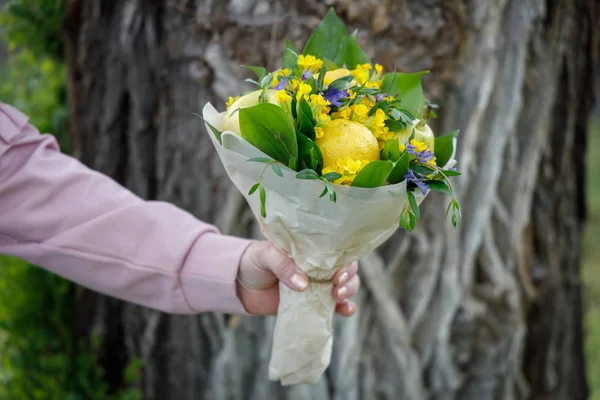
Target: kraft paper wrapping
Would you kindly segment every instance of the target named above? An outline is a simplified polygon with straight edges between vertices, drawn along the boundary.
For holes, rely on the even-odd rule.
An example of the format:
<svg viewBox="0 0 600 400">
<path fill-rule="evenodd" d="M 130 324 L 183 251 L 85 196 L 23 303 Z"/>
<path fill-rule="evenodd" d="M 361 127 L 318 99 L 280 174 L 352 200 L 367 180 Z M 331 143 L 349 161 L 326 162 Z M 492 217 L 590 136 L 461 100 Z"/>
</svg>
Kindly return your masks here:
<svg viewBox="0 0 600 400">
<path fill-rule="evenodd" d="M 256 218 L 265 237 L 294 260 L 299 267 L 310 277 L 309 287 L 302 293 L 295 292 L 280 283 L 280 301 L 274 333 L 274 339 L 269 369 L 269 378 L 284 385 L 314 383 L 319 379 L 330 362 L 333 335 L 332 324 L 335 307 L 335 301 L 331 293 L 333 286 L 331 279 L 336 270 L 374 250 L 391 236 L 398 229 L 400 216 L 406 205 L 406 181 L 399 184 L 369 189 L 336 185 L 337 203 L 330 202 L 328 195 L 318 198 L 324 188 L 324 182 L 313 180 L 302 180 L 295 178 L 296 172 L 281 165 L 284 177 L 277 176 L 269 167 L 265 172 L 262 179 L 266 192 L 266 219 L 261 217 L 258 191 L 249 197 L 248 191 L 258 181 L 265 164 L 246 161 L 252 157 L 269 157 L 230 130 L 223 132 L 220 144 L 207 125 L 206 129 L 212 140 L 229 177 L 240 192 L 244 195 Z M 210 103 L 203 110 L 203 118 L 221 132 L 223 113 L 218 112 Z M 416 193 L 419 204 L 424 198 L 420 193 Z"/>
</svg>

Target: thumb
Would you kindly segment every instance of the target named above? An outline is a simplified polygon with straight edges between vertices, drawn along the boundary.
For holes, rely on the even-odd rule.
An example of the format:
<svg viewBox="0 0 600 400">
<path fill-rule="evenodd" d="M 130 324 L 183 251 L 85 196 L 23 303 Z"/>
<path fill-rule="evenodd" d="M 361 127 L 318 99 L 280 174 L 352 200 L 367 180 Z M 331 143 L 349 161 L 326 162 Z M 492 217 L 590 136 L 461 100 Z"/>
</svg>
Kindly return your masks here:
<svg viewBox="0 0 600 400">
<path fill-rule="evenodd" d="M 304 291 L 307 287 L 309 282 L 307 276 L 300 270 L 292 259 L 276 248 L 273 245 L 269 244 L 264 251 L 260 253 L 258 267 L 269 270 L 284 284 L 291 289 L 299 292 Z"/>
</svg>

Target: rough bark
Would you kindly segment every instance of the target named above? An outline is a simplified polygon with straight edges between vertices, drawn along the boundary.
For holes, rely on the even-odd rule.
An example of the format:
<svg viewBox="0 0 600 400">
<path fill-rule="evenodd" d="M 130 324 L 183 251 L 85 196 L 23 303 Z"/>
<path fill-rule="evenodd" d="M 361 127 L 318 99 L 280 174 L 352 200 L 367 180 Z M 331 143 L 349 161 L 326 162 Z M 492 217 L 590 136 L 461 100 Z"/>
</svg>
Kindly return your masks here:
<svg viewBox="0 0 600 400">
<path fill-rule="evenodd" d="M 116 388 L 128 355 L 144 359 L 142 388 L 146 399 L 475 399 L 586 399 L 578 241 L 585 213 L 584 190 L 586 123 L 592 104 L 596 69 L 597 11 L 593 0 L 406 0 L 400 1 L 232 0 L 228 1 L 128 0 L 68 0 L 66 30 L 72 124 L 82 161 L 118 180 L 145 198 L 168 200 L 215 224 L 226 234 L 260 237 L 245 202 L 228 180 L 199 119 L 193 115 L 208 101 L 218 105 L 240 91 L 248 74 L 239 64 L 278 66 L 284 37 L 301 46 L 331 4 L 352 29 L 359 28 L 359 39 L 371 57 L 389 69 L 433 71 L 425 82 L 428 97 L 443 106 L 433 126 L 438 133 L 461 128 L 459 167 L 465 174 L 456 185 L 465 214 L 457 230 L 443 222 L 445 199 L 433 194 L 422 206 L 423 218 L 414 234 L 399 232 L 379 251 L 361 260 L 362 290 L 356 299 L 360 310 L 353 319 L 336 319 L 336 336 L 331 368 L 318 384 L 284 389 L 266 379 L 274 318 L 241 318 L 209 313 L 193 317 L 173 317 L 82 291 L 78 324 L 83 335 L 94 326 L 104 339 L 100 354 Z"/>
</svg>

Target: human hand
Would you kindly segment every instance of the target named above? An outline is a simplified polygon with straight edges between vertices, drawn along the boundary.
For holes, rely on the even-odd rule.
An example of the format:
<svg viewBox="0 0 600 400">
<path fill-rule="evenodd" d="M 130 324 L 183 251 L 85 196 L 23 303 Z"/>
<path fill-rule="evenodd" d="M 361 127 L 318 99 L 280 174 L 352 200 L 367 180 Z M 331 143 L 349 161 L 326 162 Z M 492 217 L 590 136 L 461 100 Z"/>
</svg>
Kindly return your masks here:
<svg viewBox="0 0 600 400">
<path fill-rule="evenodd" d="M 248 312 L 255 315 L 276 315 L 279 302 L 279 289 L 277 284 L 279 280 L 294 291 L 301 292 L 308 286 L 308 277 L 296 265 L 293 260 L 277 249 L 269 241 L 256 241 L 248 247 L 241 260 L 237 283 L 238 296 Z M 353 262 L 335 273 L 333 280 L 334 286 L 331 294 L 336 300 L 336 312 L 341 315 L 349 317 L 356 313 L 356 304 L 348 299 L 357 292 L 360 286 L 360 282 L 357 272 L 358 262 Z"/>
</svg>

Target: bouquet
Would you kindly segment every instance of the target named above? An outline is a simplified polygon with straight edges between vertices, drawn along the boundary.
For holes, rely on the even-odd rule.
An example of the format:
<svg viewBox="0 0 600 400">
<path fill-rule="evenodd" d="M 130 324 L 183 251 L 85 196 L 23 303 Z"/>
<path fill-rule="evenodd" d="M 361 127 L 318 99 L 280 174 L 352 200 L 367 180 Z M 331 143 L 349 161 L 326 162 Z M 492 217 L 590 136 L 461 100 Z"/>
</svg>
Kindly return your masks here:
<svg viewBox="0 0 600 400">
<path fill-rule="evenodd" d="M 428 71 L 412 73 L 384 72 L 382 66 L 372 63 L 357 42 L 331 9 L 310 37 L 300 55 L 288 41 L 280 69 L 270 72 L 261 67 L 249 67 L 258 77 L 250 81 L 257 88 L 228 100 L 225 111 L 219 112 L 210 103 L 204 107 L 202 118 L 229 177 L 248 202 L 266 238 L 291 257 L 310 278 L 309 287 L 302 293 L 295 292 L 280 284 L 280 303 L 275 327 L 269 373 L 270 379 L 279 381 L 284 385 L 316 382 L 329 364 L 332 347 L 332 321 L 336 302 L 331 295 L 332 277 L 336 270 L 376 249 L 400 227 L 412 232 L 420 216 L 419 205 L 430 191 L 443 192 L 451 198 L 447 210 L 455 226 L 461 209 L 454 195 L 450 178 L 460 174 L 453 168 L 457 131 L 436 138 L 426 121 L 435 117 L 434 106 L 424 98 L 421 79 Z"/>
</svg>

